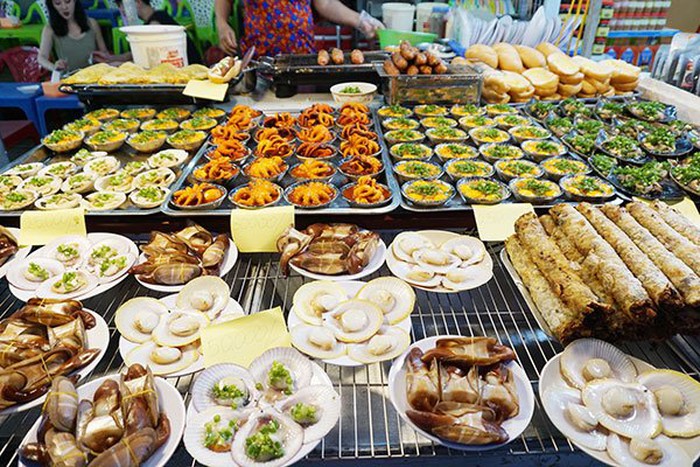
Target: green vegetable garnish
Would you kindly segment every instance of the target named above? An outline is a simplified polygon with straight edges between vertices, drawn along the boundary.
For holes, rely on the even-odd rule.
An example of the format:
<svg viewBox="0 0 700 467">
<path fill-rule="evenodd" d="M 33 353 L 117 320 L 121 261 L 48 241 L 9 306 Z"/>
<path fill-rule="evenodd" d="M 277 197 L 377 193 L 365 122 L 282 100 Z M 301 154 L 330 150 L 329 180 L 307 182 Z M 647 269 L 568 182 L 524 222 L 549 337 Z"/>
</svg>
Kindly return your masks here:
<svg viewBox="0 0 700 467">
<path fill-rule="evenodd" d="M 601 191 L 601 185 L 595 178 L 591 177 L 582 177 L 577 179 L 572 185 L 576 188 L 583 193 L 588 193 L 596 191 Z"/>
<path fill-rule="evenodd" d="M 49 272 L 44 268 L 33 262 L 29 262 L 28 272 L 35 277 L 43 281 L 49 279 Z"/>
<path fill-rule="evenodd" d="M 533 192 L 537 196 L 545 196 L 551 189 L 549 183 L 530 178 L 526 180 L 523 184 L 523 188 Z"/>
<path fill-rule="evenodd" d="M 235 401 L 239 399 L 245 399 L 246 393 L 233 384 L 224 384 L 220 383 L 215 385 L 212 390 L 215 399 L 229 401 L 234 401 L 230 404 L 235 411 L 238 405 Z"/>
<path fill-rule="evenodd" d="M 291 394 L 293 384 L 293 380 L 290 371 L 281 363 L 274 360 L 272 366 L 268 374 L 268 384 L 275 389 Z"/>
<path fill-rule="evenodd" d="M 312 425 L 318 421 L 317 409 L 314 406 L 301 403 L 296 403 L 292 408 L 290 412 L 292 419 L 296 422 L 304 426 Z"/>
<path fill-rule="evenodd" d="M 273 419 L 261 427 L 259 431 L 246 439 L 246 452 L 247 456 L 256 461 L 260 462 L 264 462 L 284 456 L 284 450 L 282 444 L 278 441 L 272 439 L 271 435 L 276 433 L 279 429 L 279 422 Z"/>
<path fill-rule="evenodd" d="M 537 168 L 528 163 L 521 161 L 513 161 L 509 162 L 502 167 L 517 176 L 521 176 L 525 174 L 537 173 Z"/>
<path fill-rule="evenodd" d="M 617 165 L 617 161 L 613 158 L 609 156 L 599 153 L 592 156 L 588 161 L 597 168 L 601 172 L 607 174 Z"/>
<path fill-rule="evenodd" d="M 502 189 L 500 185 L 495 182 L 487 180 L 478 180 L 470 183 L 471 188 L 484 194 L 485 195 L 496 195 L 501 193 Z"/>
<path fill-rule="evenodd" d="M 356 86 L 346 86 L 339 92 L 346 94 L 358 94 L 362 92 L 360 88 Z"/>
<path fill-rule="evenodd" d="M 147 200 L 153 202 L 159 201 L 162 197 L 162 192 L 156 187 L 146 187 L 138 190 L 138 196 Z"/>
</svg>

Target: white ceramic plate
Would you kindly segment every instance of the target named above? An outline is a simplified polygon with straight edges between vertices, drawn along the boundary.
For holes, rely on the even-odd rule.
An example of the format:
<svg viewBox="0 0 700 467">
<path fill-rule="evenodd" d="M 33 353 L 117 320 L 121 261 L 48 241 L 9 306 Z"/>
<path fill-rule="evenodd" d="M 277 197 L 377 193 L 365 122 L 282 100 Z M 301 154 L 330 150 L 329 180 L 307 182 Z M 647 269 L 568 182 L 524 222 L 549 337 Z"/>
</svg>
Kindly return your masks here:
<svg viewBox="0 0 700 467">
<path fill-rule="evenodd" d="M 68 375 L 78 375 L 79 379 L 78 383 L 95 369 L 101 360 L 105 355 L 110 339 L 110 333 L 107 325 L 102 316 L 88 309 L 82 309 L 88 312 L 95 318 L 96 322 L 95 326 L 91 329 L 86 330 L 88 346 L 89 349 L 98 348 L 100 351 L 97 356 L 87 365 L 75 372 Z M 0 416 L 8 415 L 14 413 L 22 412 L 35 407 L 42 405 L 45 399 L 45 395 L 32 401 L 22 404 L 15 405 L 0 411 Z"/>
<path fill-rule="evenodd" d="M 553 418 L 550 414 L 555 408 L 554 404 L 543 396 L 549 388 L 570 388 L 562 377 L 559 369 L 561 354 L 557 354 L 546 363 L 541 372 L 538 391 L 545 411 L 552 422 L 559 429 Z M 695 437 L 687 439 L 677 438 L 669 438 L 683 449 L 695 463 L 700 457 L 700 436 Z M 614 466 L 619 465 L 604 451 L 598 451 L 590 449 L 580 445 L 571 439 L 570 441 L 580 449 L 595 459 L 605 464 Z M 642 360 L 629 356 L 636 367 L 639 373 L 655 369 L 652 365 Z"/>
<path fill-rule="evenodd" d="M 523 433 L 528 426 L 534 413 L 534 393 L 526 373 L 517 362 L 511 361 L 506 365 L 513 373 L 520 409 L 518 415 L 503 422 L 501 426 L 508 433 L 508 440 L 503 443 L 484 445 L 467 445 L 444 440 L 417 427 L 407 416 L 406 412 L 410 407 L 407 401 L 406 392 L 406 379 L 405 360 L 410 350 L 417 347 L 424 351 L 434 348 L 438 339 L 464 336 L 455 336 L 445 335 L 431 337 L 415 342 L 399 357 L 393 363 L 389 373 L 388 386 L 390 399 L 395 409 L 403 420 L 420 434 L 436 443 L 443 445 L 449 448 L 464 451 L 485 451 L 501 447 L 511 442 Z"/>
<path fill-rule="evenodd" d="M 2 279 L 6 274 L 11 264 L 16 261 L 26 258 L 29 254 L 31 250 L 31 246 L 23 246 L 25 247 L 20 247 L 16 253 L 7 259 L 7 260 L 0 268 L 0 279 Z M 7 230 L 17 239 L 19 239 L 20 229 L 12 227 L 7 227 Z"/>
<path fill-rule="evenodd" d="M 175 377 L 179 377 L 195 373 L 204 369 L 204 361 L 203 356 L 200 352 L 198 358 L 194 363 L 180 371 L 160 376 L 170 378 Z M 122 360 L 126 362 L 126 356 L 133 350 L 142 344 L 132 342 L 120 335 L 119 340 L 119 352 Z M 231 313 L 239 313 L 244 316 L 246 314 L 238 302 L 231 297 L 223 311 Z M 177 294 L 173 294 L 162 298 L 158 300 L 163 303 L 171 311 L 176 309 L 175 305 Z M 139 362 L 146 366 L 146 362 Z"/>
<path fill-rule="evenodd" d="M 114 287 L 127 278 L 127 267 L 113 281 L 100 284 L 84 293 L 70 298 L 77 300 L 84 300 L 98 295 Z M 90 242 L 94 244 L 112 238 L 117 238 L 129 242 L 129 251 L 135 259 L 138 255 L 138 249 L 134 243 L 126 237 L 120 235 L 109 233 L 90 233 L 86 236 Z M 9 284 L 9 288 L 12 294 L 19 299 L 25 301 L 37 296 L 37 291 L 22 290 L 11 284 Z M 28 259 L 44 257 L 46 250 L 46 246 L 43 246 L 27 257 Z"/>
<path fill-rule="evenodd" d="M 171 432 L 167 441 L 145 462 L 140 466 L 145 467 L 160 467 L 165 466 L 176 450 L 182 437 L 186 417 L 184 403 L 180 394 L 175 387 L 163 379 L 156 377 L 155 381 L 160 411 L 166 413 L 170 422 Z M 119 379 L 119 374 L 112 374 L 92 381 L 77 388 L 79 399 L 91 399 L 100 385 L 107 379 Z M 38 419 L 24 438 L 21 445 L 37 441 L 36 434 L 42 419 Z M 18 463 L 19 467 L 30 467 L 20 458 Z"/>
<path fill-rule="evenodd" d="M 327 275 L 312 273 L 294 265 L 290 261 L 289 265 L 291 269 L 303 276 L 315 280 L 349 281 L 363 278 L 377 271 L 384 263 L 386 258 L 387 248 L 384 241 L 380 240 L 377 249 L 367 265 L 363 270 L 356 274 L 332 275 Z"/>
<path fill-rule="evenodd" d="M 229 238 L 229 249 L 218 277 L 222 277 L 231 271 L 237 260 L 239 253 L 235 244 L 232 239 Z M 184 288 L 184 285 L 164 285 L 147 283 L 134 276 L 140 285 L 149 289 L 160 292 L 173 293 L 178 292 Z M 141 254 L 137 260 L 137 264 L 147 261 L 145 255 Z"/>
<path fill-rule="evenodd" d="M 352 359 L 347 354 L 341 357 L 333 359 L 320 359 L 326 363 L 341 366 L 354 367 L 367 365 Z M 349 298 L 353 298 L 366 283 L 361 281 L 343 281 L 338 284 L 344 288 Z M 404 319 L 391 327 L 397 327 L 411 335 L 412 325 L 411 314 Z M 287 325 L 289 330 L 297 325 L 305 323 L 300 319 L 294 311 L 293 306 L 288 315 Z M 296 349 L 300 352 L 310 358 L 315 358 L 307 355 L 299 349 Z"/>
<path fill-rule="evenodd" d="M 487 250 L 483 261 L 475 265 L 471 266 L 467 269 L 476 271 L 480 276 L 480 280 L 471 283 L 468 287 L 458 290 L 451 290 L 446 288 L 441 285 L 433 288 L 429 288 L 414 284 L 406 280 L 405 275 L 408 269 L 408 264 L 395 256 L 392 249 L 393 243 L 388 248 L 386 259 L 386 263 L 393 275 L 407 282 L 415 288 L 430 292 L 443 293 L 456 293 L 480 287 L 490 281 L 493 276 L 493 260 Z M 424 236 L 438 246 L 451 239 L 463 236 L 453 232 L 434 230 L 424 230 L 414 232 Z"/>
<path fill-rule="evenodd" d="M 323 385 L 333 388 L 333 384 L 332 382 L 324 370 L 315 362 L 311 361 L 312 373 L 311 385 Z M 312 451 L 313 451 L 322 440 L 318 440 L 309 443 L 303 444 L 298 453 L 291 459 L 287 465 L 292 465 L 300 461 Z M 192 418 L 197 412 L 191 400 L 187 408 L 187 423 L 189 423 Z M 185 441 L 185 446 L 190 454 L 191 455 L 190 449 L 188 447 L 188 441 L 190 438 L 186 434 L 184 440 Z M 234 466 L 233 459 L 232 457 L 229 465 Z"/>
</svg>

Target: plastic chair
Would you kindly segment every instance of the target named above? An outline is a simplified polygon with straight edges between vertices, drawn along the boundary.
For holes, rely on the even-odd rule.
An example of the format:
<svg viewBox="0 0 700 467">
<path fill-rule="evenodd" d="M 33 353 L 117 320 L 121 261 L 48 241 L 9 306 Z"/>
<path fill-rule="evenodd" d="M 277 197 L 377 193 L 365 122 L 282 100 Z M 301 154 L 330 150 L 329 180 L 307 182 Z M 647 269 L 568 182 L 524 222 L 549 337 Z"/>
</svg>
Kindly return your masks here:
<svg viewBox="0 0 700 467">
<path fill-rule="evenodd" d="M 19 46 L 10 49 L 4 52 L 0 53 L 0 62 L 3 62 L 8 68 L 15 82 L 38 82 L 42 81 L 48 76 L 49 72 L 38 64 L 38 55 L 39 51 L 38 47 Z"/>
<path fill-rule="evenodd" d="M 13 43 L 21 45 L 32 44 L 40 45 L 41 37 L 44 26 L 47 22 L 48 12 L 45 2 L 40 0 L 32 4 L 23 18 L 21 18 L 21 26 L 17 28 L 4 29 L 0 29 L 0 40 L 17 41 Z M 3 0 L 6 6 L 12 14 L 18 17 L 20 16 L 20 8 L 18 4 L 12 0 Z"/>
<path fill-rule="evenodd" d="M 75 110 L 84 109 L 84 105 L 79 101 L 78 96 L 73 94 L 63 97 L 52 97 L 40 96 L 35 99 L 36 112 L 37 114 L 39 125 L 39 132 L 42 137 L 49 133 L 46 119 L 46 112 L 50 110 L 60 109 Z"/>
</svg>

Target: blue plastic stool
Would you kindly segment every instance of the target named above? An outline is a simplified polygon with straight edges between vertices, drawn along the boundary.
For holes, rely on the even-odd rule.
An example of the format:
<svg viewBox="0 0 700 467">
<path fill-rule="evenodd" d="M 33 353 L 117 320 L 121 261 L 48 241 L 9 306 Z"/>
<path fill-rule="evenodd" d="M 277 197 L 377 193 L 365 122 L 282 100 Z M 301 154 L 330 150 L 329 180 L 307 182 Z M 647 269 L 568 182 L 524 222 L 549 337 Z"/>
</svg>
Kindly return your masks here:
<svg viewBox="0 0 700 467">
<path fill-rule="evenodd" d="M 51 97 L 42 96 L 35 98 L 36 112 L 39 118 L 39 130 L 42 137 L 48 134 L 48 127 L 46 123 L 45 113 L 49 110 L 59 109 L 78 110 L 84 110 L 84 105 L 79 100 L 76 95 L 70 95 L 63 97 L 51 98 Z"/>
<path fill-rule="evenodd" d="M 0 96 L 3 96 L 0 100 L 0 108 L 20 108 L 25 114 L 27 119 L 31 121 L 40 132 L 40 126 L 42 122 L 39 121 L 37 109 L 35 102 L 36 98 L 42 95 L 41 86 L 33 83 L 0 82 Z M 31 92 L 23 92 L 19 90 L 20 87 L 35 86 L 39 86 Z"/>
</svg>

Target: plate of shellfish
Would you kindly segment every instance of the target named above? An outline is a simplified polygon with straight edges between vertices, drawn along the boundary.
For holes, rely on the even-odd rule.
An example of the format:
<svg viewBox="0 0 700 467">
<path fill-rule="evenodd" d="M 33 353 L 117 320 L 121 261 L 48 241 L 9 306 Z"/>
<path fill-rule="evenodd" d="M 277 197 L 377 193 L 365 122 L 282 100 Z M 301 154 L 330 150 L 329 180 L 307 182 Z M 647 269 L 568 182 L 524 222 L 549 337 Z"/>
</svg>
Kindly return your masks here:
<svg viewBox="0 0 700 467">
<path fill-rule="evenodd" d="M 110 233 L 91 233 L 86 236 L 70 235 L 57 238 L 29 255 L 25 259 L 14 262 L 8 269 L 7 276 L 11 291 L 17 298 L 26 301 L 32 297 L 81 300 L 95 296 L 112 288 L 125 279 L 127 271 L 133 264 L 139 252 L 134 242 L 123 236 Z"/>
<path fill-rule="evenodd" d="M 387 247 L 377 233 L 363 229 L 353 224 L 313 224 L 303 230 L 298 230 L 292 227 L 286 230 L 277 242 L 278 250 L 281 254 L 280 265 L 283 274 L 287 275 L 290 268 L 299 274 L 314 280 L 326 280 L 345 281 L 361 279 L 377 271 L 385 262 Z"/>
<path fill-rule="evenodd" d="M 483 243 L 477 238 L 446 231 L 427 230 L 415 232 L 403 232 L 396 236 L 387 253 L 386 263 L 392 273 L 418 289 L 442 293 L 451 293 L 470 290 L 485 284 L 493 277 L 493 262 Z"/>
<path fill-rule="evenodd" d="M 8 269 L 13 262 L 21 260 L 27 257 L 31 250 L 31 246 L 26 246 L 20 247 L 18 242 L 19 234 L 19 229 L 11 227 L 7 228 L 0 226 L 0 279 L 6 275 Z"/>
<path fill-rule="evenodd" d="M 32 298 L 21 308 L 0 322 L 0 338 L 2 342 L 0 354 L 0 377 L 5 381 L 0 402 L 0 416 L 24 411 L 42 404 L 52 380 L 62 376 L 82 378 L 91 373 L 105 355 L 109 342 L 109 329 L 103 318 L 95 312 L 83 308 L 80 302 L 72 300 L 40 299 Z M 24 375 L 36 374 L 40 377 L 28 379 Z"/>
<path fill-rule="evenodd" d="M 179 231 L 172 233 L 153 231 L 148 243 L 140 247 L 142 252 L 137 263 L 129 271 L 141 285 L 154 291 L 175 293 L 181 290 L 189 281 L 202 276 L 217 276 L 222 277 L 232 269 L 238 259 L 238 251 L 233 241 L 225 234 L 215 235 L 197 224 L 192 224 Z"/>
<path fill-rule="evenodd" d="M 331 381 L 321 367 L 294 349 L 285 347 L 279 347 L 268 350 L 255 359 L 248 369 L 234 364 L 217 364 L 205 370 L 196 377 L 191 391 L 192 401 L 188 408 L 184 440 L 185 447 L 196 461 L 210 467 L 238 465 L 243 466 L 264 465 L 270 467 L 291 465 L 308 455 L 336 425 L 341 413 L 340 397 L 333 388 Z"/>
<path fill-rule="evenodd" d="M 19 466 L 23 467 L 36 464 L 54 465 L 54 459 L 71 459 L 71 465 L 139 465 L 145 467 L 160 467 L 166 465 L 176 450 L 182 436 L 185 424 L 185 407 L 181 396 L 176 388 L 163 379 L 154 377 L 149 370 L 137 364 L 127 368 L 124 373 L 102 377 L 76 388 L 71 380 L 63 377 L 55 378 L 52 382 L 42 414 L 26 435 L 19 449 Z M 48 425 L 52 428 L 47 430 L 42 428 Z"/>
<path fill-rule="evenodd" d="M 389 393 L 392 404 L 403 420 L 422 435 L 432 441 L 453 449 L 468 451 L 487 450 L 503 446 L 516 438 L 527 428 L 534 413 L 534 394 L 526 373 L 515 360 L 516 356 L 512 349 L 499 343 L 494 337 L 435 336 L 418 341 L 393 362 L 389 375 Z"/>
<path fill-rule="evenodd" d="M 411 317 L 415 302 L 415 293 L 407 283 L 395 277 L 381 277 L 368 282 L 356 281 L 316 281 L 304 284 L 294 294 L 292 307 L 287 322 L 293 346 L 305 354 L 331 364 L 342 366 L 356 366 L 390 360 L 401 354 L 410 345 Z"/>
<path fill-rule="evenodd" d="M 216 324 L 236 319 L 246 315 L 240 305 L 230 297 L 230 289 L 223 279 L 213 276 L 204 276 L 191 280 L 180 292 L 158 299 L 147 297 L 139 297 L 133 298 L 122 304 L 115 313 L 115 324 L 121 335 L 119 341 L 119 352 L 126 365 L 139 364 L 149 367 L 155 376 L 179 377 L 199 371 L 205 367 L 201 351 L 200 330 L 211 324 Z"/>
<path fill-rule="evenodd" d="M 585 338 L 571 342 L 565 350 L 548 361 L 541 373 L 539 392 L 546 413 L 555 426 L 574 444 L 593 458 L 608 465 L 641 466 L 655 465 L 672 466 L 690 466 L 700 458 L 700 383 L 687 375 L 676 371 L 656 368 L 646 362 L 626 354 L 610 343 L 592 338 Z"/>
</svg>

